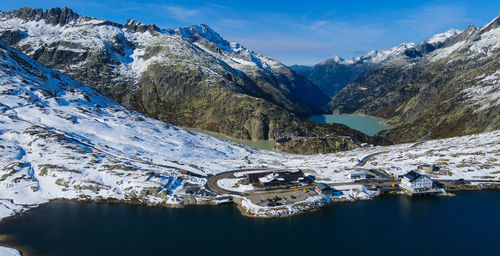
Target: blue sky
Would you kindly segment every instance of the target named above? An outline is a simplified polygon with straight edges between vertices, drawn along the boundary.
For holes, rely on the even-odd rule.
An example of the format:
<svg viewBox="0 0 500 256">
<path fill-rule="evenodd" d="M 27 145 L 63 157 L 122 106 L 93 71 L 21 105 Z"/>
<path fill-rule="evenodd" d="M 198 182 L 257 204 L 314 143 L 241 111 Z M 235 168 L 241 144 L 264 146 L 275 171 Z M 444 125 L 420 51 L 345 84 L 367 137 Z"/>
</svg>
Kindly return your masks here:
<svg viewBox="0 0 500 256">
<path fill-rule="evenodd" d="M 286 64 L 315 64 L 331 56 L 336 55 L 346 58 L 357 56 L 372 50 L 389 48 L 404 42 L 420 42 L 435 34 L 454 28 L 463 29 L 470 24 L 477 26 L 484 25 L 500 13 L 500 1 L 485 0 L 481 1 L 446 0 L 436 1 L 421 0 L 417 1 L 354 1 L 274 1 L 270 0 L 236 1 L 186 1 L 130 0 L 126 1 L 110 0 L 71 1 L 59 0 L 3 0 L 0 4 L 0 10 L 7 11 L 24 6 L 35 8 L 70 7 L 82 15 L 91 16 L 123 23 L 129 18 L 134 18 L 145 23 L 154 23 L 163 28 L 170 28 L 202 23 L 207 24 L 220 33 L 226 40 L 238 42 L 258 52 L 272 57 Z"/>
</svg>

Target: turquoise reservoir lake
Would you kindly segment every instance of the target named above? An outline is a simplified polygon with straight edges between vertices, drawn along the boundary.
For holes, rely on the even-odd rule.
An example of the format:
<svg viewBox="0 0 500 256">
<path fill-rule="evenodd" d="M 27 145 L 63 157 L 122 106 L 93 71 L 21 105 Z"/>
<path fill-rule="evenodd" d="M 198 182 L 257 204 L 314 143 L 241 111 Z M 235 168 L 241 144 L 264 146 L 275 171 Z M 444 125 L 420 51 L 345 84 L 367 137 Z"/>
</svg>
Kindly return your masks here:
<svg viewBox="0 0 500 256">
<path fill-rule="evenodd" d="M 497 255 L 500 250 L 500 203 L 500 191 L 459 192 L 454 198 L 411 198 L 400 196 L 383 196 L 374 200 L 351 203 L 337 203 L 313 213 L 278 219 L 255 219 L 242 216 L 234 205 L 200 206 L 178 209 L 122 204 L 89 203 L 65 201 L 57 201 L 45 204 L 21 216 L 8 219 L 0 222 L 0 244 L 20 248 L 27 255 L 221 255 L 422 255 Z"/>
<path fill-rule="evenodd" d="M 330 124 L 333 123 L 337 123 L 346 125 L 351 128 L 358 130 L 368 135 L 372 136 L 376 134 L 381 131 L 388 129 L 389 127 L 380 122 L 378 118 L 368 116 L 358 115 L 318 115 L 312 116 L 308 120 L 319 123 L 326 123 Z"/>
</svg>

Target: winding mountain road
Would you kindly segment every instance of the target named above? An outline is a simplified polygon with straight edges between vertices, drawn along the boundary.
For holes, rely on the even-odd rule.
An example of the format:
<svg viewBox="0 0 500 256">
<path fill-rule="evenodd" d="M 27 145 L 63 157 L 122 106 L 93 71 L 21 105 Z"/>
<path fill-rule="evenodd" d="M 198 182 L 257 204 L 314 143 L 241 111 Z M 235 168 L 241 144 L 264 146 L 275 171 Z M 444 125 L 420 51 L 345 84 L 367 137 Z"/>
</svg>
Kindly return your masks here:
<svg viewBox="0 0 500 256">
<path fill-rule="evenodd" d="M 423 140 L 418 142 L 417 142 L 410 146 L 409 148 L 414 148 L 426 142 L 428 140 Z"/>
<path fill-rule="evenodd" d="M 218 185 L 218 181 L 223 179 L 230 178 L 235 178 L 234 173 L 240 172 L 253 171 L 270 171 L 274 169 L 264 168 L 253 168 L 251 169 L 240 169 L 223 172 L 214 175 L 209 177 L 206 184 L 206 188 L 211 191 L 218 194 L 243 195 L 248 195 L 248 193 L 239 192 L 225 189 L 221 187 Z"/>
<path fill-rule="evenodd" d="M 375 156 L 383 153 L 387 153 L 390 151 L 379 151 L 381 152 L 376 152 L 368 155 L 366 156 L 358 162 L 355 166 L 361 167 L 359 166 L 364 166 L 367 162 L 369 160 Z"/>
</svg>

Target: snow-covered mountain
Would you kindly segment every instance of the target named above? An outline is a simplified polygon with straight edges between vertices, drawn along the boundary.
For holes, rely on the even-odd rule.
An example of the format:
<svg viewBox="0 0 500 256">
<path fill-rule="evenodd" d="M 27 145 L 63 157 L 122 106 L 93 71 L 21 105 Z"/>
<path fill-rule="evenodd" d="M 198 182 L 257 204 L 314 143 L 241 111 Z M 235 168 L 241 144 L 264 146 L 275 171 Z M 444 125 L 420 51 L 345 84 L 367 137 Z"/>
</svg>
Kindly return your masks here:
<svg viewBox="0 0 500 256">
<path fill-rule="evenodd" d="M 419 44 L 411 43 L 403 43 L 390 49 L 380 50 L 374 50 L 360 56 L 348 59 L 344 59 L 338 56 L 334 56 L 320 63 L 308 68 L 297 66 L 296 70 L 293 65 L 291 68 L 304 75 L 315 84 L 329 96 L 332 97 L 346 86 L 367 72 L 386 63 L 392 59 L 410 58 L 412 62 L 421 57 L 423 53 L 427 53 L 443 46 L 446 41 L 457 36 L 462 31 L 453 29 L 443 33 L 437 34 Z M 404 59 L 405 63 L 409 63 Z"/>
<path fill-rule="evenodd" d="M 171 29 L 163 29 L 151 24 L 147 25 L 131 19 L 124 25 L 100 19 L 82 16 L 67 8 L 56 8 L 44 11 L 40 9 L 21 8 L 12 12 L 0 12 L 0 39 L 38 61 L 96 89 L 105 95 L 133 109 L 158 119 L 183 126 L 200 128 L 243 139 L 275 139 L 312 130 L 311 125 L 296 116 L 307 116 L 328 103 L 329 98 L 305 78 L 275 60 L 256 53 L 235 42 L 228 42 L 208 26 L 202 25 Z M 295 125 L 285 127 L 278 124 L 284 121 Z"/>
<path fill-rule="evenodd" d="M 395 142 L 413 141 L 425 138 L 438 138 L 490 131 L 500 128 L 500 68 L 499 64 L 500 52 L 500 15 L 487 24 L 479 28 L 471 26 L 462 31 L 452 30 L 445 33 L 436 35 L 399 55 L 372 69 L 346 87 L 333 97 L 329 110 L 338 113 L 362 113 L 384 117 L 395 127 L 386 133 Z"/>
</svg>

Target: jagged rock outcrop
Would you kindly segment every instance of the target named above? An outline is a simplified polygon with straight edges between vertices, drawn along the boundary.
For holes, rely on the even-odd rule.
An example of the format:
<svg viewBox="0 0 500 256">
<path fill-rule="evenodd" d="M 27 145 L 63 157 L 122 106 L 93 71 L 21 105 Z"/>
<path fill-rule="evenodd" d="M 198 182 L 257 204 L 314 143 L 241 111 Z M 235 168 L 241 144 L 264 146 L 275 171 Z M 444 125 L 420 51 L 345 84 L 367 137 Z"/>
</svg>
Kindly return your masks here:
<svg viewBox="0 0 500 256">
<path fill-rule="evenodd" d="M 73 21 L 77 21 L 80 16 L 71 9 L 67 8 L 54 8 L 44 11 L 41 9 L 32 9 L 28 7 L 24 7 L 19 9 L 9 12 L 9 17 L 19 18 L 25 21 L 37 21 L 44 20 L 48 24 L 54 25 L 59 25 L 63 26 Z"/>
<path fill-rule="evenodd" d="M 153 24 L 146 25 L 146 24 L 139 22 L 133 19 L 128 19 L 124 27 L 133 32 L 138 32 L 143 33 L 147 31 L 152 32 L 160 32 L 160 28 Z"/>
</svg>

